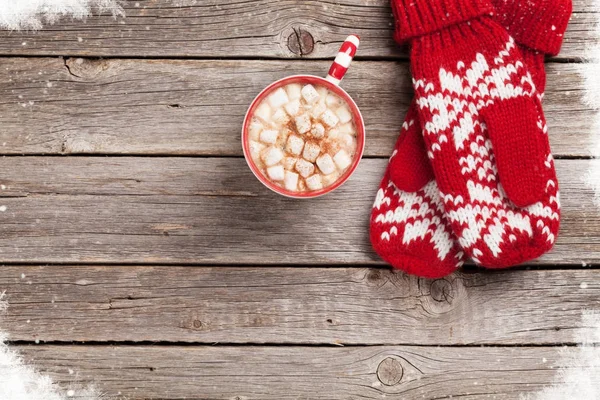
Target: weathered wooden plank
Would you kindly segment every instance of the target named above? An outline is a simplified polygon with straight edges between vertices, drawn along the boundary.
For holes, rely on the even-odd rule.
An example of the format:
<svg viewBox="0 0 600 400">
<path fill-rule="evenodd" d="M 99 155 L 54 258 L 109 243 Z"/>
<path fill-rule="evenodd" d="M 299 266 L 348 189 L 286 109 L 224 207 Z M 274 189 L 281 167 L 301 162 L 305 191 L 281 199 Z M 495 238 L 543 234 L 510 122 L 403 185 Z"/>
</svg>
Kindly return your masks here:
<svg viewBox="0 0 600 400">
<path fill-rule="evenodd" d="M 297 201 L 276 195 L 257 182 L 241 158 L 83 157 L 0 157 L 1 183 L 6 186 L 0 206 L 5 206 L 0 231 L 0 262 L 31 263 L 176 263 L 231 264 L 233 259 L 238 264 L 325 264 L 380 263 L 371 249 L 368 237 L 368 222 L 372 204 L 387 161 L 382 159 L 364 159 L 354 177 L 339 190 L 327 196 L 309 201 Z M 593 191 L 584 184 L 590 166 L 599 166 L 595 160 L 560 160 L 557 165 L 562 188 L 563 210 L 562 231 L 555 250 L 541 259 L 542 264 L 600 263 L 600 216 L 593 202 Z"/>
<path fill-rule="evenodd" d="M 406 51 L 399 48 L 392 40 L 393 21 L 389 0 L 302 1 L 284 0 L 237 1 L 155 0 L 130 0 L 125 3 L 127 18 L 116 20 L 109 16 L 89 18 L 86 24 L 65 19 L 55 26 L 48 26 L 38 32 L 0 32 L 0 55 L 47 55 L 189 57 L 267 57 L 288 58 L 311 57 L 333 57 L 346 36 L 351 33 L 360 34 L 362 43 L 359 55 L 363 57 L 406 57 Z M 580 57 L 586 45 L 594 40 L 594 22 L 598 19 L 593 0 L 575 0 L 573 19 L 567 32 L 561 57 L 570 58 Z"/>
<path fill-rule="evenodd" d="M 480 344 L 526 345 L 573 343 L 576 337 L 593 337 L 593 327 L 582 322 L 582 309 L 600 309 L 600 270 L 539 270 L 460 274 L 434 281 L 411 277 L 385 269 L 352 268 L 210 267 L 2 266 L 0 270 L 0 292 L 5 291 L 10 307 L 1 322 L 14 341 L 90 341 L 165 342 L 263 344 L 475 345 Z"/>
<path fill-rule="evenodd" d="M 118 154 L 241 155 L 240 132 L 244 114 L 255 95 L 273 80 L 292 74 L 305 73 L 324 75 L 330 64 L 324 61 L 210 61 L 136 60 L 32 59 L 3 59 L 4 68 L 0 68 L 0 96 L 0 154 L 71 154 L 75 153 Z M 383 62 L 356 62 L 343 84 L 361 107 L 367 126 L 367 155 L 388 157 L 391 153 L 412 95 L 407 63 Z M 583 84 L 578 74 L 579 64 L 549 64 L 549 82 L 545 106 L 554 151 L 557 156 L 589 156 L 592 139 L 594 110 L 582 103 Z"/>
<path fill-rule="evenodd" d="M 546 387 L 561 383 L 558 369 L 565 366 L 565 359 L 579 355 L 581 350 L 574 348 L 537 347 L 497 348 L 362 347 L 352 348 L 268 347 L 203 347 L 41 346 L 18 347 L 29 361 L 34 362 L 66 387 L 75 382 L 95 382 L 97 387 L 110 395 L 119 395 L 129 399 L 296 399 L 300 398 L 321 399 L 439 399 L 458 398 L 472 400 L 488 399 L 517 400 L 520 395 L 539 391 Z M 597 382 L 600 377 L 600 369 L 593 365 L 583 364 L 580 368 L 590 382 Z M 600 356 L 600 348 L 589 348 L 589 357 Z M 77 371 L 77 376 L 70 374 L 68 370 Z"/>
</svg>

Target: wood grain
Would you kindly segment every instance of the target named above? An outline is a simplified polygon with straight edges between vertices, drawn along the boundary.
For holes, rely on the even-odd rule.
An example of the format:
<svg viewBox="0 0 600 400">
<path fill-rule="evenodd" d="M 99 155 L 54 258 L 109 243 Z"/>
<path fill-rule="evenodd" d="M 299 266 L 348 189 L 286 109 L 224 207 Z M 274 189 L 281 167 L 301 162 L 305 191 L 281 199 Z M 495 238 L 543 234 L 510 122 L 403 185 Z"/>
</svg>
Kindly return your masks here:
<svg viewBox="0 0 600 400">
<path fill-rule="evenodd" d="M 64 19 L 54 26 L 47 26 L 39 32 L 0 32 L 0 55 L 69 55 L 92 56 L 189 57 L 227 58 L 246 57 L 292 58 L 309 57 L 332 58 L 347 35 L 353 33 L 361 36 L 360 57 L 378 57 L 399 58 L 406 57 L 406 51 L 399 48 L 392 39 L 393 21 L 389 0 L 301 1 L 289 0 L 227 1 L 165 0 L 130 0 L 125 3 L 126 19 L 107 16 L 89 18 L 86 23 Z M 580 58 L 586 46 L 594 40 L 594 26 L 598 12 L 592 0 L 575 0 L 573 17 L 566 35 L 561 58 Z"/>
<path fill-rule="evenodd" d="M 0 154 L 124 154 L 241 156 L 240 132 L 244 115 L 253 98 L 272 81 L 292 74 L 307 73 L 323 75 L 330 65 L 325 61 L 246 61 L 104 60 L 44 58 L 40 59 L 9 58 L 4 60 L 0 73 L 2 100 L 0 104 Z M 408 66 L 405 62 L 355 62 L 343 85 L 359 104 L 365 119 L 367 132 L 366 156 L 390 156 L 412 96 Z M 557 157 L 588 157 L 593 144 L 595 112 L 581 100 L 584 86 L 578 72 L 582 68 L 595 67 L 575 64 L 549 64 L 548 69 L 548 84 L 545 106 L 553 149 Z"/>
<path fill-rule="evenodd" d="M 0 227 L 0 262 L 21 263 L 65 263 L 246 264 L 276 265 L 287 264 L 330 264 L 381 263 L 371 249 L 368 237 L 369 215 L 387 160 L 364 159 L 356 173 L 343 187 L 328 196 L 308 201 L 291 200 L 272 193 L 256 180 L 242 158 L 84 157 L 0 157 L 2 207 L 6 207 Z M 600 216 L 593 202 L 593 191 L 585 185 L 588 169 L 600 167 L 598 160 L 561 160 L 557 163 L 563 205 L 562 230 L 554 251 L 544 256 L 538 263 L 580 265 L 600 262 Z"/>
<path fill-rule="evenodd" d="M 395 399 L 410 400 L 459 398 L 470 400 L 494 399 L 503 400 L 518 400 L 520 394 L 532 393 L 562 382 L 558 375 L 566 360 L 580 355 L 582 351 L 587 351 L 589 357 L 600 357 L 600 349 L 525 347 L 513 348 L 373 347 L 338 348 L 316 347 L 197 347 L 41 346 L 18 347 L 28 361 L 35 362 L 65 387 L 84 382 L 96 382 L 99 389 L 110 395 L 118 395 L 131 400 L 142 399 L 278 399 Z M 600 380 L 600 368 L 584 363 L 581 370 L 594 382 Z"/>
<path fill-rule="evenodd" d="M 12 340 L 50 342 L 165 342 L 258 344 L 417 345 L 546 345 L 574 342 L 576 337 L 593 337 L 593 327 L 582 322 L 582 309 L 600 309 L 600 270 L 544 270 L 467 273 L 457 273 L 444 279 L 432 280 L 419 279 L 385 269 L 353 268 L 236 267 L 64 266 L 1 266 L 0 271 L 0 292 L 5 291 L 10 306 L 1 321 Z"/>
</svg>

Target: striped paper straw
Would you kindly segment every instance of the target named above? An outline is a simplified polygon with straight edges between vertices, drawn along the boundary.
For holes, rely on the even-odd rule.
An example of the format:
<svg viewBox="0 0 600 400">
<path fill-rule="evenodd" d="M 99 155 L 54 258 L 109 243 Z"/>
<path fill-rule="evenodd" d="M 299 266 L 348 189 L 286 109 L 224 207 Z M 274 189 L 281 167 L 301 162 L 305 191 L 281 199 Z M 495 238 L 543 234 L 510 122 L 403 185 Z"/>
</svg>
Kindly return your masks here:
<svg viewBox="0 0 600 400">
<path fill-rule="evenodd" d="M 359 46 L 360 41 L 358 35 L 349 35 L 342 45 L 330 69 L 326 79 L 336 85 L 340 83 L 347 71 L 351 62 L 354 57 Z"/>
</svg>

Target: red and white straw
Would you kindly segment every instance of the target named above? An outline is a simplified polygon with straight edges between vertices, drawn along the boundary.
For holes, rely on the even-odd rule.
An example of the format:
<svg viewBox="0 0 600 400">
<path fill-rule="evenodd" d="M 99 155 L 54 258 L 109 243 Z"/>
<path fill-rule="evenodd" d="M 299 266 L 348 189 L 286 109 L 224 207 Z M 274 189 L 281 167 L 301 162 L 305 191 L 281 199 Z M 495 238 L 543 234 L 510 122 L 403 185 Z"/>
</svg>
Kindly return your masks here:
<svg viewBox="0 0 600 400">
<path fill-rule="evenodd" d="M 342 45 L 330 69 L 326 79 L 336 85 L 340 83 L 347 71 L 358 49 L 360 41 L 358 35 L 349 35 Z"/>
</svg>

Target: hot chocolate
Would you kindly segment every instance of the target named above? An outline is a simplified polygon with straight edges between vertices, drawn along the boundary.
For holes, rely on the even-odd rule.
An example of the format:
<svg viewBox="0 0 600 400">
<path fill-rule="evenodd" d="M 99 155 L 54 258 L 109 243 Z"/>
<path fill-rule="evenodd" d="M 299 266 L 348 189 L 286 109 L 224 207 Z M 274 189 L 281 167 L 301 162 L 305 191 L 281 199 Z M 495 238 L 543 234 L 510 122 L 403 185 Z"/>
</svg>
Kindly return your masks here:
<svg viewBox="0 0 600 400">
<path fill-rule="evenodd" d="M 352 164 L 357 152 L 356 123 L 348 103 L 324 86 L 298 83 L 291 83 L 273 90 L 254 110 L 248 128 L 248 146 L 254 164 L 268 180 L 290 192 L 298 193 L 322 190 L 338 181 Z"/>
</svg>

